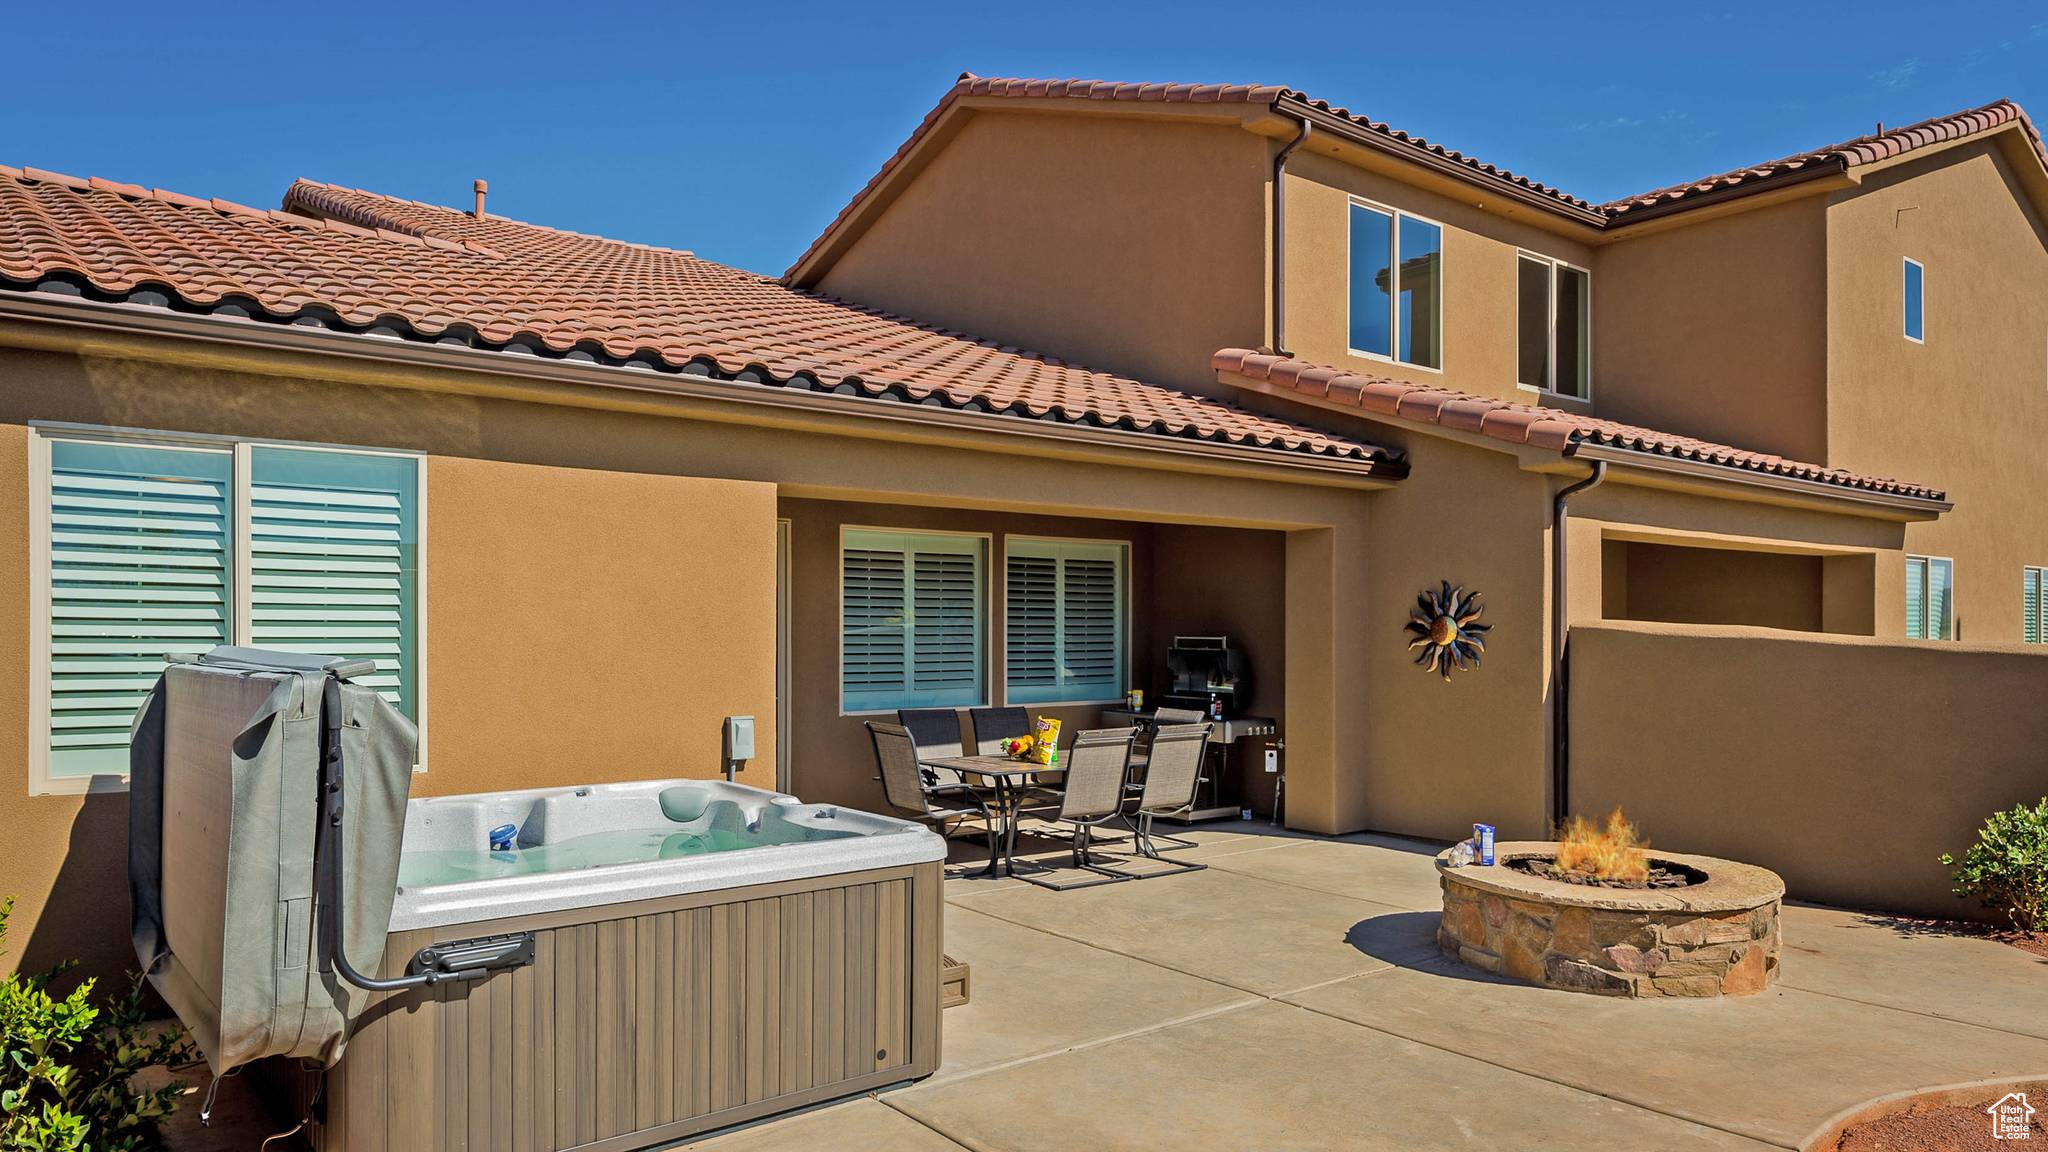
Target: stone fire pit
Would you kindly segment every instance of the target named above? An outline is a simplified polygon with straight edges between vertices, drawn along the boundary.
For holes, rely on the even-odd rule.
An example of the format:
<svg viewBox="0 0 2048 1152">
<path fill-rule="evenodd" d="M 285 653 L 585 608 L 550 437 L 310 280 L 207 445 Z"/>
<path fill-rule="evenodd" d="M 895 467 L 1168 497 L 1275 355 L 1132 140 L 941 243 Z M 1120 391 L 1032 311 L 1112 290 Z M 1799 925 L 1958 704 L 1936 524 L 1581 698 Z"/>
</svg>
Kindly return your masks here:
<svg viewBox="0 0 2048 1152">
<path fill-rule="evenodd" d="M 1650 861 L 1705 877 L 1685 887 L 1634 889 L 1581 885 L 1538 876 L 1511 866 L 1514 859 L 1551 859 L 1558 846 L 1541 841 L 1497 844 L 1495 865 L 1450 868 L 1447 852 L 1437 857 L 1445 903 L 1437 941 L 1444 952 L 1473 967 L 1557 989 L 1627 997 L 1707 997 L 1761 993 L 1778 975 L 1779 909 L 1785 889 L 1781 878 L 1766 869 L 1714 858 L 1650 851 Z"/>
</svg>

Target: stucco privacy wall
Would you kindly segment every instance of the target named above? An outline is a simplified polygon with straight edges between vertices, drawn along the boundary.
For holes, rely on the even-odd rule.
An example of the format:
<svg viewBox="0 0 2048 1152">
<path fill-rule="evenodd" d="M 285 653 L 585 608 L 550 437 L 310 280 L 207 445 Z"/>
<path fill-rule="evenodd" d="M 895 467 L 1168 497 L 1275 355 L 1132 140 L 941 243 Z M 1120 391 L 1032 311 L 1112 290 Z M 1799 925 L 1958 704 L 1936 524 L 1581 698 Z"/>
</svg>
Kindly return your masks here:
<svg viewBox="0 0 2048 1152">
<path fill-rule="evenodd" d="M 1263 182 L 1267 143 L 1235 125 L 1199 122 L 1186 115 L 1154 119 L 1073 112 L 1039 113 L 996 109 L 969 112 L 943 148 L 830 269 L 817 288 L 985 337 L 1057 354 L 1092 367 L 1211 393 L 1218 391 L 1208 357 L 1231 340 L 1256 342 L 1265 314 Z"/>
<path fill-rule="evenodd" d="M 1658 847 L 1743 860 L 1781 873 L 1793 898 L 1938 916 L 1983 916 L 1974 904 L 1953 898 L 1939 854 L 1965 850 L 1987 814 L 2048 795 L 2048 712 L 2039 705 L 2048 677 L 2048 652 L 2018 645 L 1984 646 L 1817 635 L 1751 628 L 1642 623 L 1575 625 L 1571 641 L 1571 807 L 1586 814 L 1621 805 Z"/>
<path fill-rule="evenodd" d="M 1946 489 L 1956 508 L 1936 522 L 1910 526 L 1906 550 L 1955 559 L 1955 597 L 1960 636 L 1965 641 L 1999 643 L 2022 641 L 2022 567 L 2048 565 L 2048 516 L 2040 512 L 2048 489 L 2048 407 L 2048 235 L 2005 157 L 1992 143 L 1980 141 L 1871 173 L 1856 190 L 1835 193 L 1827 210 L 1829 441 L 1829 464 L 1906 477 Z M 1925 264 L 1925 343 L 1912 343 L 1902 335 L 1903 259 Z"/>
</svg>

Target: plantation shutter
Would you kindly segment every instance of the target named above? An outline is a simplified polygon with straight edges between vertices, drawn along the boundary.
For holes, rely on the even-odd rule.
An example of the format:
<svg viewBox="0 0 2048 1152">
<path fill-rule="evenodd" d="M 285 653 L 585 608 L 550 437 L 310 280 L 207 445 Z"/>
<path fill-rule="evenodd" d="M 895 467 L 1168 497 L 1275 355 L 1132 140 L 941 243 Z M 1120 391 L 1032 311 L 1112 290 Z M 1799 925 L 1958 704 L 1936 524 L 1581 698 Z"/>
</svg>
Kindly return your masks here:
<svg viewBox="0 0 2048 1152">
<path fill-rule="evenodd" d="M 229 641 L 233 455 L 230 451 L 104 442 L 52 440 L 50 447 L 48 589 L 49 709 L 47 776 L 127 775 L 130 723 L 171 653 L 203 650 Z"/>
<path fill-rule="evenodd" d="M 1123 691 L 1125 615 L 1124 594 L 1125 547 L 1118 543 L 1012 540 L 1008 542 L 1006 600 L 1006 699 L 1012 703 L 1113 700 Z"/>
<path fill-rule="evenodd" d="M 848 711 L 977 705 L 982 702 L 983 549 L 979 538 L 864 531 L 846 531 L 842 551 L 842 707 Z"/>
<path fill-rule="evenodd" d="M 249 514 L 249 641 L 256 646 L 315 654 L 375 659 L 377 672 L 356 682 L 376 688 L 407 716 L 417 718 L 418 466 L 415 458 L 289 448 L 252 448 Z"/>
<path fill-rule="evenodd" d="M 1927 597 L 1926 592 L 1927 562 L 1924 558 L 1908 557 L 1906 563 L 1906 637 L 1913 639 L 1927 639 L 1926 616 Z"/>
<path fill-rule="evenodd" d="M 2023 571 L 2023 642 L 2033 644 L 2048 642 L 2048 636 L 2044 636 L 2042 614 L 2043 568 L 2025 567 Z"/>
</svg>

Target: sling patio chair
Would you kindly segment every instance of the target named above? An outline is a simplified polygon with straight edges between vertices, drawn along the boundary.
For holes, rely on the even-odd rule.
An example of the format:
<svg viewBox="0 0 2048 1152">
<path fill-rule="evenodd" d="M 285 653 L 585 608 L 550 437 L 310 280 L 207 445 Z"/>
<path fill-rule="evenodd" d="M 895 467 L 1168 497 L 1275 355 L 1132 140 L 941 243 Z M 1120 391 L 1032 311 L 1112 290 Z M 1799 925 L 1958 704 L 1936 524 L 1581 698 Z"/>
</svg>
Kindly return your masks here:
<svg viewBox="0 0 2048 1152">
<path fill-rule="evenodd" d="M 956 710 L 948 708 L 905 709 L 897 711 L 897 722 L 910 733 L 922 758 L 920 765 L 921 774 L 928 784 L 947 786 L 967 783 L 956 770 L 929 765 L 928 760 L 962 756 L 963 750 L 959 718 Z"/>
<path fill-rule="evenodd" d="M 1155 729 L 1147 775 L 1127 814 L 1140 855 L 1172 866 L 1170 871 L 1192 871 L 1206 868 L 1203 864 L 1163 859 L 1157 840 L 1174 838 L 1154 835 L 1153 823 L 1157 816 L 1182 817 L 1193 811 L 1211 729 L 1207 722 L 1161 726 Z M 1147 878 L 1169 872 L 1146 873 Z M 1190 840 L 1176 843 L 1194 846 Z"/>
<path fill-rule="evenodd" d="M 924 781 L 917 742 L 904 725 L 870 721 L 865 723 L 871 737 L 886 799 L 901 816 L 928 824 L 944 838 L 977 817 L 983 822 L 990 851 L 989 865 L 976 875 L 996 877 L 1003 844 L 1001 829 L 986 800 L 974 789 L 960 783 L 928 785 Z"/>
<path fill-rule="evenodd" d="M 1194 710 L 1161 707 L 1154 711 L 1147 728 L 1145 742 L 1134 755 L 1132 777 L 1126 790 L 1134 800 L 1141 792 L 1148 775 L 1152 739 L 1161 727 L 1179 725 L 1208 724 L 1208 719 L 1204 713 Z M 1163 850 L 1189 849 L 1198 846 L 1195 841 L 1166 834 L 1156 834 L 1153 838 L 1156 846 L 1163 843 Z M 1197 786 L 1207 780 L 1198 774 Z M 1206 758 L 1199 765 L 1206 769 Z"/>
<path fill-rule="evenodd" d="M 1095 829 L 1121 817 L 1125 802 L 1123 788 L 1129 767 L 1134 730 L 1127 728 L 1082 731 L 1064 756 L 1065 787 L 1057 793 L 1058 807 L 1042 812 L 1042 818 L 1073 827 L 1072 855 L 1073 867 L 1095 875 L 1092 879 L 1068 882 L 1044 879 L 1031 872 L 1051 872 L 1059 870 L 1040 866 L 1017 872 L 1018 877 L 1036 885 L 1058 891 L 1097 886 L 1139 878 L 1134 874 L 1099 865 L 1090 850 Z"/>
</svg>

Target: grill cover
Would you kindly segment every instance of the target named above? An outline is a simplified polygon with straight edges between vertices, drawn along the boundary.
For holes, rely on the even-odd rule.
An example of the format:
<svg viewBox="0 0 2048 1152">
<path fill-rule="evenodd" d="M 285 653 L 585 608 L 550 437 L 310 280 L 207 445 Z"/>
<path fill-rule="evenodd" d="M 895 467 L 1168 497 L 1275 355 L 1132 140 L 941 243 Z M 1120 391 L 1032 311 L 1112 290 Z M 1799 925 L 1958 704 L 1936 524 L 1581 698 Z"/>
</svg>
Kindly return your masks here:
<svg viewBox="0 0 2048 1152">
<path fill-rule="evenodd" d="M 189 1030 L 216 1076 L 251 1060 L 273 1055 L 338 1061 L 350 1021 L 367 994 L 339 979 L 326 952 L 315 862 L 321 780 L 323 693 L 329 678 L 339 679 L 345 816 L 340 842 L 346 886 L 343 920 L 349 960 L 363 973 L 379 971 L 394 896 L 406 805 L 417 746 L 415 726 L 373 689 L 348 681 L 373 669 L 372 662 L 223 646 L 196 658 L 174 657 L 138 714 L 131 747 L 130 866 L 134 945 L 144 972 Z"/>
</svg>

